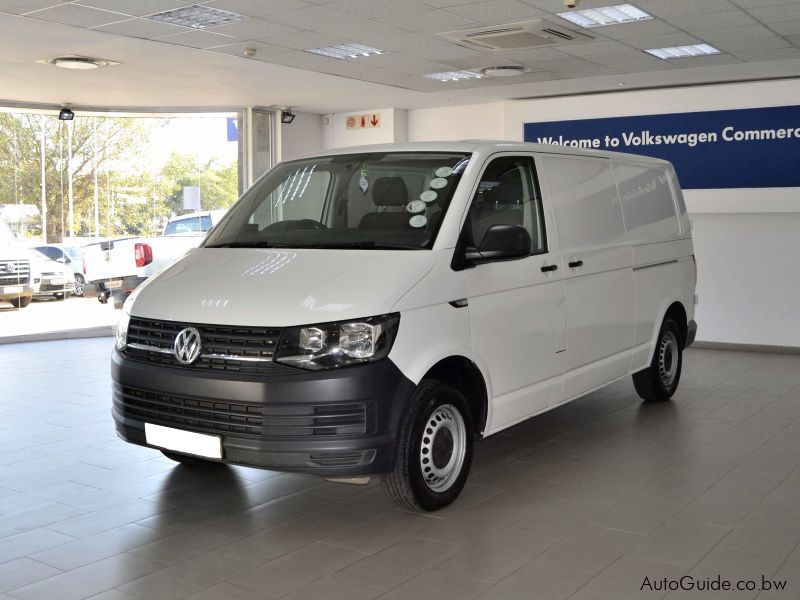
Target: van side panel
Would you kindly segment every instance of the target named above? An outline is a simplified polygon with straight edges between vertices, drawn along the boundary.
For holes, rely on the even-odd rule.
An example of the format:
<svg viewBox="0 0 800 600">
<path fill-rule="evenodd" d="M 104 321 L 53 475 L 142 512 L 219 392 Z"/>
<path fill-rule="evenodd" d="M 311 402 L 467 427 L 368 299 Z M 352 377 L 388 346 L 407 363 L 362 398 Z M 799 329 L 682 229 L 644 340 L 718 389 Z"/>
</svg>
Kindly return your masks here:
<svg viewBox="0 0 800 600">
<path fill-rule="evenodd" d="M 567 356 L 563 399 L 573 398 L 626 374 L 630 365 L 630 352 L 634 339 L 634 285 L 632 271 L 632 256 L 623 221 L 617 188 L 609 159 L 590 156 L 573 156 L 541 154 L 536 158 L 541 164 L 540 172 L 545 183 L 545 196 L 553 205 L 559 249 L 563 258 L 567 324 Z"/>
<path fill-rule="evenodd" d="M 689 321 L 693 318 L 694 280 L 693 266 L 690 257 L 693 253 L 686 210 L 674 172 L 670 165 L 614 159 L 613 168 L 619 191 L 627 235 L 631 244 L 635 293 L 635 317 L 634 352 L 630 370 L 636 371 L 648 366 L 652 357 L 653 345 L 665 313 L 671 304 L 678 302 L 684 306 Z"/>
</svg>

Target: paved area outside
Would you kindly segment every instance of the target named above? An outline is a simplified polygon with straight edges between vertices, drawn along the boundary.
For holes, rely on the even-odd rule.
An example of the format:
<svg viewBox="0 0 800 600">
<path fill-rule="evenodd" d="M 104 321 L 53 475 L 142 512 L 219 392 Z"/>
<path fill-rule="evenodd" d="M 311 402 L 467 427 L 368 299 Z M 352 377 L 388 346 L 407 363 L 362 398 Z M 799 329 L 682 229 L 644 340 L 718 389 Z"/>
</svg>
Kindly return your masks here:
<svg viewBox="0 0 800 600">
<path fill-rule="evenodd" d="M 437 514 L 414 514 L 394 508 L 375 481 L 365 488 L 329 483 L 313 477 L 231 467 L 191 469 L 174 464 L 155 451 L 128 445 L 116 438 L 109 412 L 109 339 L 87 339 L 0 346 L 0 600 L 113 600 L 374 599 L 524 599 L 800 598 L 800 356 L 704 350 L 689 350 L 680 389 L 673 403 L 642 405 L 628 380 L 478 443 L 473 475 L 460 501 Z M 669 592 L 640 590 L 647 576 L 652 586 L 688 575 L 697 579 L 790 580 L 785 592 Z"/>
<path fill-rule="evenodd" d="M 10 304 L 0 301 L 0 343 L 34 340 L 38 338 L 50 339 L 54 338 L 85 337 L 90 334 L 97 335 L 110 335 L 117 321 L 119 313 L 111 304 L 100 304 L 96 298 L 72 297 L 63 301 L 44 299 L 35 299 L 27 308 L 17 309 Z"/>
</svg>

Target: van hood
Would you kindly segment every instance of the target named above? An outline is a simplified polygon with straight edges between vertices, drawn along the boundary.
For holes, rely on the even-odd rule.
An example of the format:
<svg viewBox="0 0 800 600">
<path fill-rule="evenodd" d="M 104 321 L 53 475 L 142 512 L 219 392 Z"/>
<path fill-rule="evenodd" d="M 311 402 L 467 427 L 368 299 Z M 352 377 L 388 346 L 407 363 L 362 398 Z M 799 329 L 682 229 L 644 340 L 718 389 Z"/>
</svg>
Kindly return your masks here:
<svg viewBox="0 0 800 600">
<path fill-rule="evenodd" d="M 197 248 L 156 276 L 150 279 L 137 290 L 131 310 L 132 315 L 146 318 L 208 324 L 280 327 L 328 322 L 378 315 L 390 312 L 398 300 L 430 271 L 436 260 L 437 252 L 422 250 L 258 249 Z"/>
</svg>

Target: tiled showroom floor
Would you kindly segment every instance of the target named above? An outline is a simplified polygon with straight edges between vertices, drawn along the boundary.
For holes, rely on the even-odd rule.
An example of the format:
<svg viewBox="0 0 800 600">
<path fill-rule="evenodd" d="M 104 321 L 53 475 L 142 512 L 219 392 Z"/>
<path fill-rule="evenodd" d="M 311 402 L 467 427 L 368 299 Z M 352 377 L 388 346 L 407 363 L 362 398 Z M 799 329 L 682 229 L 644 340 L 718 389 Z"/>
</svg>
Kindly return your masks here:
<svg viewBox="0 0 800 600">
<path fill-rule="evenodd" d="M 471 479 L 461 499 L 443 512 L 427 515 L 399 511 L 385 498 L 377 480 L 365 488 L 329 483 L 312 477 L 238 468 L 186 470 L 151 450 L 130 446 L 116 438 L 109 412 L 109 338 L 11 345 L 0 347 L 0 600 L 69 600 L 89 597 L 106 600 L 306 598 L 358 600 L 362 598 L 465 599 L 469 598 L 598 599 L 661 598 L 665 593 L 640 589 L 644 580 L 727 577 L 733 580 L 790 579 L 786 592 L 761 594 L 760 598 L 800 598 L 800 356 L 697 350 L 687 352 L 683 381 L 673 403 L 642 405 L 628 380 L 479 443 Z M 666 597 L 713 598 L 757 597 L 758 592 L 724 593 Z"/>
</svg>

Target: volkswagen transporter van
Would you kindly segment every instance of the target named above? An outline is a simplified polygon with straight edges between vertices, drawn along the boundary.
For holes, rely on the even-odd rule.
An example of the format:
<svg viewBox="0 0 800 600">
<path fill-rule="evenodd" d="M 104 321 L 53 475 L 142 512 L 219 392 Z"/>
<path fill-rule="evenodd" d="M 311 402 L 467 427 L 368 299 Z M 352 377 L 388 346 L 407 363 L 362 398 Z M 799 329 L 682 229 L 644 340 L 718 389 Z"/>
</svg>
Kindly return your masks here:
<svg viewBox="0 0 800 600">
<path fill-rule="evenodd" d="M 632 374 L 638 395 L 650 402 L 669 400 L 679 384 L 683 350 L 694 340 L 695 267 L 689 221 L 675 172 L 669 163 L 637 156 L 517 143 L 460 142 L 376 146 L 334 151 L 279 164 L 247 191 L 200 246 L 137 289 L 125 304 L 112 359 L 113 411 L 118 433 L 126 441 L 155 448 L 182 463 L 218 462 L 316 474 L 329 478 L 354 481 L 381 474 L 389 496 L 407 507 L 436 510 L 457 498 L 470 471 L 474 442 Z"/>
</svg>

